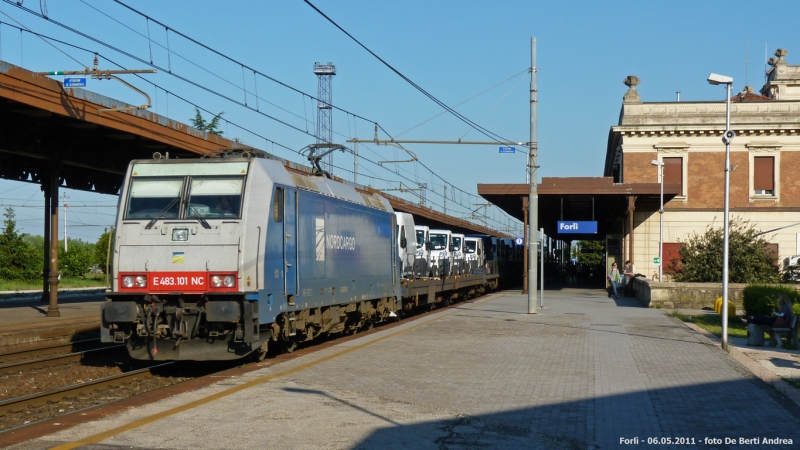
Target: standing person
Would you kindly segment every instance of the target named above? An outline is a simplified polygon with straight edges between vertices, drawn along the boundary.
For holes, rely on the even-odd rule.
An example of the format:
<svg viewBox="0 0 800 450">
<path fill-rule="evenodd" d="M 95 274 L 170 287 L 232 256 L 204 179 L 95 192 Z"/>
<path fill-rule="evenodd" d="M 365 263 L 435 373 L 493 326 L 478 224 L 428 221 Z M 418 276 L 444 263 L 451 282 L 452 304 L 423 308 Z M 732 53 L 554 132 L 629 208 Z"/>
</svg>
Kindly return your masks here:
<svg viewBox="0 0 800 450">
<path fill-rule="evenodd" d="M 617 290 L 617 287 L 621 287 L 621 279 L 619 271 L 616 263 L 612 263 L 612 267 L 608 273 L 607 278 L 609 282 L 611 289 L 612 294 L 617 300 L 619 297 Z"/>
<path fill-rule="evenodd" d="M 622 272 L 624 278 L 625 288 L 624 295 L 627 297 L 633 297 L 633 282 L 635 271 L 632 261 L 629 260 L 628 259 L 623 267 Z"/>
</svg>

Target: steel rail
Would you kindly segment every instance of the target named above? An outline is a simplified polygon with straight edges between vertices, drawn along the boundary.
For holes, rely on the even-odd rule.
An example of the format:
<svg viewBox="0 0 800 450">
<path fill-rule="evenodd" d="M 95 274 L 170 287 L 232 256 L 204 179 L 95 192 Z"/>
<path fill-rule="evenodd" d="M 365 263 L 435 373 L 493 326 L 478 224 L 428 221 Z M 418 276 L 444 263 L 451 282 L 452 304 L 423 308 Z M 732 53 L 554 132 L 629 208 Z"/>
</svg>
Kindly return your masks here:
<svg viewBox="0 0 800 450">
<path fill-rule="evenodd" d="M 173 364 L 171 361 L 146 368 L 75 384 L 51 390 L 14 398 L 0 402 L 0 417 L 11 412 L 17 412 L 25 410 L 28 406 L 41 406 L 51 403 L 56 403 L 67 398 L 73 398 L 82 393 L 88 393 L 108 387 L 121 385 L 132 381 L 138 378 L 149 378 L 154 376 L 152 372 L 155 369 L 167 366 Z"/>
<path fill-rule="evenodd" d="M 11 363 L 0 365 L 0 373 L 8 372 L 12 370 L 16 371 L 27 370 L 64 364 L 72 362 L 79 362 L 87 356 L 93 356 L 98 353 L 122 347 L 125 345 L 116 345 L 114 346 L 97 348 L 84 351 L 58 355 L 32 360 L 28 359 Z"/>
<path fill-rule="evenodd" d="M 95 342 L 99 343 L 99 339 L 88 339 L 86 340 L 76 341 L 68 343 L 45 347 L 0 354 L 0 364 L 8 364 L 12 362 L 33 359 L 43 355 L 47 355 L 59 350 L 71 352 L 73 346 Z"/>
</svg>

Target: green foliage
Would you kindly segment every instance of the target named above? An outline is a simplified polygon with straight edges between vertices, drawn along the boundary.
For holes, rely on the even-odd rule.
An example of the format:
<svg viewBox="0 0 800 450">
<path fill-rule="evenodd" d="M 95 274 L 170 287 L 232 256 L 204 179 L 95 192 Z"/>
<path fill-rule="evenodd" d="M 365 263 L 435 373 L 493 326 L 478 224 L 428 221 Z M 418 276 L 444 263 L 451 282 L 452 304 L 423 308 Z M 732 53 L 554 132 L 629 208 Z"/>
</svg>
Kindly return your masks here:
<svg viewBox="0 0 800 450">
<path fill-rule="evenodd" d="M 221 112 L 214 116 L 210 122 L 205 120 L 202 115 L 198 107 L 195 107 L 196 113 L 195 117 L 189 119 L 193 127 L 199 130 L 209 132 L 207 133 L 220 136 L 224 133 L 219 130 L 220 120 L 224 112 Z"/>
<path fill-rule="evenodd" d="M 602 265 L 604 264 L 603 255 L 604 248 L 601 241 L 587 240 L 582 240 L 578 242 L 578 260 L 580 264 L 585 264 L 591 266 Z"/>
<path fill-rule="evenodd" d="M 7 208 L 5 213 L 4 230 L 0 237 L 0 279 L 9 280 L 26 280 L 31 281 L 40 278 L 43 264 L 43 252 L 31 244 L 28 235 L 18 233 L 13 208 Z"/>
<path fill-rule="evenodd" d="M 98 265 L 101 270 L 105 273 L 106 271 L 106 267 L 110 240 L 111 236 L 110 232 L 106 231 L 99 238 L 97 242 L 94 247 L 94 263 Z"/>
<path fill-rule="evenodd" d="M 778 271 L 773 265 L 777 256 L 766 249 L 768 243 L 764 238 L 757 236 L 758 232 L 749 222 L 735 218 L 730 221 L 729 228 L 729 280 L 733 283 L 777 283 L 781 277 Z M 679 250 L 682 261 L 672 260 L 669 267 L 674 270 L 674 280 L 681 282 L 719 282 L 722 278 L 723 236 L 723 229 L 709 226 L 703 235 L 693 234 Z"/>
<path fill-rule="evenodd" d="M 87 243 L 79 239 L 69 239 L 68 251 L 60 250 L 59 259 L 59 270 L 63 277 L 73 277 L 84 276 L 95 261 L 95 244 Z"/>
<path fill-rule="evenodd" d="M 773 312 L 778 311 L 778 303 L 777 299 L 780 294 L 786 294 L 793 303 L 793 308 L 794 314 L 800 314 L 800 292 L 797 292 L 793 287 L 780 285 L 751 284 L 745 287 L 743 294 L 743 301 L 744 311 L 746 316 L 759 316 L 768 315 Z"/>
</svg>

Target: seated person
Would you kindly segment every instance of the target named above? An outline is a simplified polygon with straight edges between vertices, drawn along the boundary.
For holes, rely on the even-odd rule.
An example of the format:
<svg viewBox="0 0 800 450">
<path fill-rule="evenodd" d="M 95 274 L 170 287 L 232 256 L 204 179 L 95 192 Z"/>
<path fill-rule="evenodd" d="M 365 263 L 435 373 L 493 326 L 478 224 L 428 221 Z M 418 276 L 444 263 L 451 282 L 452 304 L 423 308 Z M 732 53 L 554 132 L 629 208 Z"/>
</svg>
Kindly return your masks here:
<svg viewBox="0 0 800 450">
<path fill-rule="evenodd" d="M 623 286 L 618 268 L 616 263 L 612 263 L 612 267 L 607 276 L 610 286 L 612 294 L 615 298 L 619 298 L 618 291 L 617 293 L 617 288 Z"/>
<path fill-rule="evenodd" d="M 741 318 L 741 322 L 748 324 L 766 325 L 770 327 L 769 333 L 772 340 L 776 341 L 771 328 L 788 328 L 790 325 L 790 320 L 793 312 L 791 299 L 790 301 L 786 294 L 780 294 L 778 298 L 778 312 L 774 312 L 769 316 L 765 316 L 751 317 L 747 319 Z"/>
<path fill-rule="evenodd" d="M 229 196 L 220 196 L 218 204 L 214 208 L 213 212 L 219 215 L 229 216 L 233 215 L 237 215 L 237 213 L 234 209 L 233 202 Z"/>
</svg>

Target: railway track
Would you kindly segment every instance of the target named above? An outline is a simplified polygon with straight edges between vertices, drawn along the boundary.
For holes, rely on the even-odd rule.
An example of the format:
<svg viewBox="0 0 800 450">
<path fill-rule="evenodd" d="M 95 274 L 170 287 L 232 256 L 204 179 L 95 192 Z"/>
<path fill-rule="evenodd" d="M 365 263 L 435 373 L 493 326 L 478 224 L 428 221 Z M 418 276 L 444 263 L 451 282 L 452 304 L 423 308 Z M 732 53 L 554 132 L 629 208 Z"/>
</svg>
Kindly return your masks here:
<svg viewBox="0 0 800 450">
<path fill-rule="evenodd" d="M 4 364 L 0 364 L 0 374 L 15 371 L 24 371 L 39 368 L 49 367 L 66 364 L 73 362 L 80 362 L 106 353 L 110 351 L 124 347 L 124 345 L 115 345 L 117 346 L 104 347 L 78 352 L 57 355 L 36 359 L 25 359 L 20 361 Z"/>
<path fill-rule="evenodd" d="M 69 398 L 73 398 L 81 394 L 93 392 L 107 387 L 116 386 L 131 382 L 136 379 L 150 378 L 154 376 L 153 371 L 174 364 L 170 362 L 132 371 L 75 384 L 47 391 L 14 398 L 0 402 L 0 417 L 11 412 L 17 412 L 22 411 L 31 406 L 35 407 L 45 405 L 49 403 L 56 403 Z"/>
<path fill-rule="evenodd" d="M 66 354 L 73 353 L 76 347 L 95 345 L 96 346 L 100 344 L 100 339 L 88 339 L 64 344 L 28 350 L 0 354 L 0 365 L 7 365 L 15 362 L 36 359 L 40 359 L 55 354 Z"/>
</svg>

